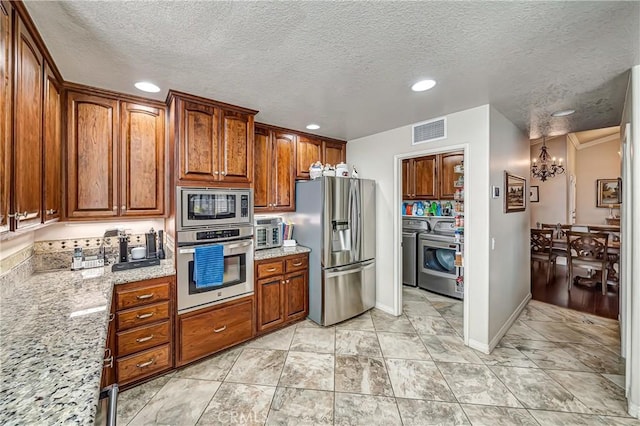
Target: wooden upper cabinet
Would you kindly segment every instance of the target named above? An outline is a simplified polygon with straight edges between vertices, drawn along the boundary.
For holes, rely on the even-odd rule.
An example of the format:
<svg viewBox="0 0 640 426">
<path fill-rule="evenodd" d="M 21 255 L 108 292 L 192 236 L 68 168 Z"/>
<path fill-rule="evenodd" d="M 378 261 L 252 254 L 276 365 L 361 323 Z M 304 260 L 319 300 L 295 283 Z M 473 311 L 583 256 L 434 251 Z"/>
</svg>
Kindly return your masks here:
<svg viewBox="0 0 640 426">
<path fill-rule="evenodd" d="M 413 159 L 402 160 L 402 187 L 403 199 L 409 199 L 413 198 L 414 191 L 413 168 Z"/>
<path fill-rule="evenodd" d="M 14 105 L 14 142 L 13 146 L 14 170 L 14 200 L 13 204 L 14 222 L 13 229 L 19 229 L 40 223 L 42 210 L 42 123 L 43 101 L 43 56 L 19 16 L 16 20 L 15 48 Z"/>
<path fill-rule="evenodd" d="M 461 165 L 464 159 L 464 152 L 453 152 L 449 153 L 438 155 L 439 162 L 438 163 L 439 199 L 454 199 L 456 188 L 454 184 L 460 175 L 454 172 L 454 167 L 457 165 Z"/>
<path fill-rule="evenodd" d="M 253 151 L 251 148 L 253 145 L 253 136 L 254 122 L 253 115 L 222 110 L 222 129 L 223 135 L 220 156 L 220 163 L 218 167 L 219 175 L 219 179 L 227 182 L 250 183 L 253 178 Z"/>
<path fill-rule="evenodd" d="M 11 118 L 11 89 L 12 85 L 11 52 L 11 42 L 12 36 L 10 7 L 9 3 L 0 2 L 0 233 L 9 230 L 9 215 L 10 205 L 9 194 L 11 168 L 11 131 L 12 127 Z"/>
<path fill-rule="evenodd" d="M 296 140 L 295 135 L 276 132 L 273 139 L 272 158 L 273 175 L 271 180 L 272 210 L 283 211 L 295 211 L 295 176 L 294 169 L 295 147 Z"/>
<path fill-rule="evenodd" d="M 414 179 L 414 198 L 427 200 L 430 199 L 438 199 L 437 184 L 437 157 L 433 155 L 431 156 L 421 157 L 413 159 L 413 165 L 414 169 L 413 173 Z"/>
<path fill-rule="evenodd" d="M 160 215 L 164 214 L 165 173 L 165 109 L 132 103 L 124 102 L 121 105 L 121 146 L 120 150 L 121 166 L 120 215 L 127 216 L 139 216 Z"/>
<path fill-rule="evenodd" d="M 296 153 L 296 178 L 301 179 L 309 179 L 309 166 L 317 161 L 323 161 L 322 141 L 304 136 L 300 135 L 297 139 Z"/>
<path fill-rule="evenodd" d="M 67 214 L 68 218 L 104 218 L 118 215 L 118 200 L 117 196 L 118 186 L 118 130 L 117 126 L 118 110 L 118 100 L 70 91 L 67 96 Z"/>
<path fill-rule="evenodd" d="M 270 130 L 262 127 L 256 126 L 254 132 L 254 176 L 253 180 L 254 184 L 254 209 L 257 210 L 269 209 L 271 196 L 270 193 L 270 185 L 272 165 L 270 160 L 271 156 L 271 136 Z"/>
<path fill-rule="evenodd" d="M 346 143 L 333 142 L 323 141 L 323 156 L 324 162 L 334 166 L 342 162 L 346 162 Z"/>
<path fill-rule="evenodd" d="M 46 62 L 44 81 L 44 150 L 44 183 L 43 206 L 43 222 L 49 222 L 60 218 L 60 214 L 62 207 L 62 136 L 61 131 L 62 115 L 61 87 L 47 62 Z"/>
<path fill-rule="evenodd" d="M 180 115 L 180 136 L 179 140 L 180 172 L 179 176 L 180 180 L 203 181 L 216 180 L 219 172 L 217 168 L 219 160 L 218 147 L 220 121 L 219 110 L 212 106 L 182 100 Z"/>
</svg>

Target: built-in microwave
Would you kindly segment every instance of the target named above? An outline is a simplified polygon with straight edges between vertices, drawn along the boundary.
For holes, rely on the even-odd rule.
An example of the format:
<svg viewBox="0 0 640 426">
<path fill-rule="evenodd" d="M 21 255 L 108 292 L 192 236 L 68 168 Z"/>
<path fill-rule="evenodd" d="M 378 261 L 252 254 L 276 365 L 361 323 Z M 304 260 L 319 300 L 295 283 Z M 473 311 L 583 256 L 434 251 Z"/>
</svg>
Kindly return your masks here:
<svg viewBox="0 0 640 426">
<path fill-rule="evenodd" d="M 228 188 L 177 187 L 176 206 L 176 225 L 177 231 L 200 229 L 210 227 L 219 227 L 223 225 L 232 225 L 253 224 L 253 194 L 251 189 L 235 188 Z"/>
</svg>

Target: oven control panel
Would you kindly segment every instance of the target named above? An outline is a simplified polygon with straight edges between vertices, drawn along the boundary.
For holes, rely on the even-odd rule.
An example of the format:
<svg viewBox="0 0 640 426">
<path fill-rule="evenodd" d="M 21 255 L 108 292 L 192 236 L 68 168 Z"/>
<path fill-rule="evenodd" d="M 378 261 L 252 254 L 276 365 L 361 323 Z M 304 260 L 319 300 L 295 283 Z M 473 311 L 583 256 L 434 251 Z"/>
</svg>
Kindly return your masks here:
<svg viewBox="0 0 640 426">
<path fill-rule="evenodd" d="M 240 229 L 224 229 L 222 230 L 215 230 L 201 231 L 196 233 L 196 240 L 212 240 L 224 238 L 231 238 L 240 236 Z"/>
<path fill-rule="evenodd" d="M 247 195 L 241 195 L 241 217 L 248 217 L 249 215 L 249 196 Z"/>
</svg>

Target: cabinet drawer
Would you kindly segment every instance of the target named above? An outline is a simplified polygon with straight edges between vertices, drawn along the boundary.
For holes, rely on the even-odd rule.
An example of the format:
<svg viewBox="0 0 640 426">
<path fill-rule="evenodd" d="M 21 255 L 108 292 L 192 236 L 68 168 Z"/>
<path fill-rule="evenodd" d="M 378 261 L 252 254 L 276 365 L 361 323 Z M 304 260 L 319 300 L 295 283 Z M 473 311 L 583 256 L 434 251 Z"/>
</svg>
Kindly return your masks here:
<svg viewBox="0 0 640 426">
<path fill-rule="evenodd" d="M 286 273 L 305 269 L 309 268 L 308 267 L 308 258 L 307 255 L 289 259 L 286 260 Z"/>
<path fill-rule="evenodd" d="M 171 366 L 171 354 L 170 343 L 165 345 L 123 358 L 116 360 L 117 378 L 118 384 L 122 385 L 151 375 L 155 373 L 166 369 Z"/>
<path fill-rule="evenodd" d="M 125 356 L 143 350 L 168 342 L 170 334 L 170 325 L 169 321 L 164 321 L 163 323 L 144 326 L 139 328 L 117 333 L 116 338 L 117 357 Z"/>
<path fill-rule="evenodd" d="M 168 319 L 169 317 L 169 301 L 152 304 L 119 312 L 116 315 L 116 326 L 118 331 L 123 331 L 135 327 Z"/>
<path fill-rule="evenodd" d="M 276 261 L 265 263 L 258 264 L 257 269 L 257 278 L 263 278 L 276 275 L 280 275 L 284 273 L 284 268 L 283 261 L 279 260 L 281 261 Z"/>
<path fill-rule="evenodd" d="M 121 310 L 149 304 L 164 300 L 168 300 L 170 293 L 170 286 L 168 280 L 167 282 L 149 283 L 148 285 L 134 286 L 129 287 L 128 285 L 121 286 L 116 286 L 116 310 Z"/>
<path fill-rule="evenodd" d="M 241 342 L 252 337 L 253 323 L 252 319 L 253 303 L 252 299 L 240 303 L 179 319 L 180 337 L 180 363 L 188 362 Z"/>
</svg>

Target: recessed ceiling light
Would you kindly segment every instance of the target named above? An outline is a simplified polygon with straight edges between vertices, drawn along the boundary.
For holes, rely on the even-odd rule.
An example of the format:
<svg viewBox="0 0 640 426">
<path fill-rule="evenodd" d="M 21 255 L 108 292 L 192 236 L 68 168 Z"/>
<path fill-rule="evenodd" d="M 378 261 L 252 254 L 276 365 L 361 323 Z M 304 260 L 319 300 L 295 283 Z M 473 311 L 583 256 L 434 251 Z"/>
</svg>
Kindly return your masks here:
<svg viewBox="0 0 640 426">
<path fill-rule="evenodd" d="M 320 126 L 316 124 L 309 124 L 305 127 L 310 130 L 316 130 L 320 128 Z"/>
<path fill-rule="evenodd" d="M 575 113 L 575 110 L 571 109 L 566 109 L 568 110 L 563 110 L 557 111 L 552 113 L 551 116 L 556 117 L 562 117 L 570 115 Z"/>
<path fill-rule="evenodd" d="M 143 91 L 152 93 L 156 93 L 160 91 L 160 88 L 156 85 L 152 83 L 143 81 L 142 81 L 135 83 L 135 87 L 140 90 Z"/>
<path fill-rule="evenodd" d="M 436 81 L 429 79 L 425 80 L 422 80 L 417 82 L 410 87 L 414 91 L 419 92 L 428 90 L 432 88 L 436 85 Z"/>
</svg>

